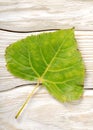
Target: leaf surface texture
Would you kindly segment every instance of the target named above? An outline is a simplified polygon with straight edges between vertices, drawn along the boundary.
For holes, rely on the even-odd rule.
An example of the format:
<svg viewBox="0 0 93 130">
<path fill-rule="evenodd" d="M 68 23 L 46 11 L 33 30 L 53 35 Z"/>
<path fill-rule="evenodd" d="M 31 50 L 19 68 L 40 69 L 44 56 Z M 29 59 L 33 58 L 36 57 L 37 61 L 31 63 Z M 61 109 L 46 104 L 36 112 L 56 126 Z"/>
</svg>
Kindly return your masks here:
<svg viewBox="0 0 93 130">
<path fill-rule="evenodd" d="M 57 99 L 62 102 L 66 102 L 70 101 L 77 100 L 82 96 L 83 92 L 83 88 L 85 73 L 85 69 L 83 61 L 80 53 L 78 49 L 74 34 L 74 29 L 64 29 L 66 30 L 61 30 L 53 32 L 38 34 L 40 35 L 32 35 L 27 37 L 12 44 L 8 47 L 7 46 L 6 52 L 5 59 L 6 57 L 7 66 L 8 70 L 15 76 L 28 80 L 32 81 L 36 81 L 40 80 L 42 83 L 44 87 L 46 87 L 50 94 L 54 96 Z"/>
</svg>

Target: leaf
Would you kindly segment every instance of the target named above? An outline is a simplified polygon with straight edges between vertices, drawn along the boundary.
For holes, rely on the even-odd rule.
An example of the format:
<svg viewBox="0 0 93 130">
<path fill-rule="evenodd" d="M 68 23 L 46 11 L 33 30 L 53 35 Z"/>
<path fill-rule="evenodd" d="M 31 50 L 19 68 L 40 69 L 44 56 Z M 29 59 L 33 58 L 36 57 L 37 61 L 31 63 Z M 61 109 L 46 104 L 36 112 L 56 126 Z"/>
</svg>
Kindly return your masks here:
<svg viewBox="0 0 93 130">
<path fill-rule="evenodd" d="M 44 87 L 46 87 L 50 94 L 54 96 L 57 99 L 62 102 L 77 100 L 81 97 L 83 93 L 83 89 L 85 70 L 84 64 L 80 53 L 77 48 L 77 43 L 74 36 L 74 29 L 64 29 L 66 30 L 61 30 L 53 32 L 48 33 L 44 33 L 37 35 L 33 35 L 29 36 L 26 38 L 16 42 L 10 45 L 6 50 L 6 54 L 5 56 L 8 70 L 15 76 L 28 80 L 32 81 L 33 80 L 37 82 L 41 82 Z"/>
</svg>

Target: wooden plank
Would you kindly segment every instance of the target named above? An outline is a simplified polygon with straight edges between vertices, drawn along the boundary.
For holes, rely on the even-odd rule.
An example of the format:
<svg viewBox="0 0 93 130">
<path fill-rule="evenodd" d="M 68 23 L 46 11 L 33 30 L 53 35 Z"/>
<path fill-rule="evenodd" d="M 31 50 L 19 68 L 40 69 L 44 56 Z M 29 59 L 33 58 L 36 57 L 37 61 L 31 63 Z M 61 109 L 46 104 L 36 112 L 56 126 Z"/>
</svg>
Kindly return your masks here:
<svg viewBox="0 0 93 130">
<path fill-rule="evenodd" d="M 0 88 L 1 92 L 2 90 L 6 90 L 22 84 L 27 84 L 31 82 L 23 80 L 22 80 L 18 78 L 16 78 L 9 73 L 6 69 L 5 64 L 5 60 L 4 56 L 5 52 L 5 49 L 10 43 L 15 42 L 15 41 L 25 37 L 29 35 L 31 35 L 31 33 L 14 33 L 10 32 L 0 31 L 0 86 L 1 84 Z M 78 43 L 79 48 L 81 52 L 86 66 L 86 70 L 87 76 L 85 82 L 85 88 L 93 88 L 93 79 L 92 81 L 93 77 L 93 31 L 89 32 L 91 31 L 75 31 L 76 38 Z M 36 34 L 38 33 L 34 33 L 32 34 Z"/>
<path fill-rule="evenodd" d="M 14 0 L 8 0 L 4 1 L 0 0 L 0 28 L 9 29 L 11 30 L 24 31 L 44 29 L 63 28 L 73 27 L 73 26 L 80 30 L 80 29 L 85 30 L 93 30 L 93 1 L 91 0 L 76 0 L 78 1 L 70 0 L 42 0 L 23 0 L 17 1 L 19 0 L 12 1 Z"/>
<path fill-rule="evenodd" d="M 67 1 L 65 0 L 19 0 L 21 1 L 15 0 L 3 0 L 5 1 L 0 0 L 0 29 L 4 29 L 6 30 L 24 32 L 40 30 L 63 28 L 75 27 L 76 29 L 75 33 L 79 48 L 82 54 L 86 67 L 86 71 L 85 88 L 87 88 L 84 93 L 83 99 L 77 102 L 63 104 L 56 101 L 53 97 L 49 95 L 47 91 L 44 87 L 40 87 L 37 92 L 32 98 L 24 112 L 17 120 L 14 117 L 17 112 L 29 93 L 31 92 L 34 87 L 33 85 L 26 85 L 32 82 L 20 79 L 13 76 L 6 70 L 4 57 L 5 49 L 9 44 L 27 36 L 33 33 L 16 33 L 4 31 L 0 31 L 0 92 L 0 107 L 0 130 L 58 130 L 93 130 L 93 90 L 88 88 L 93 88 L 93 0 L 76 0 L 78 1 L 70 0 Z M 23 84 L 25 85 L 15 88 L 15 87 Z M 37 34 L 36 32 L 32 34 Z"/>
<path fill-rule="evenodd" d="M 84 96 L 82 100 L 77 102 L 73 102 L 72 104 L 66 103 L 64 104 L 60 103 L 47 93 L 46 89 L 41 87 L 33 97 L 22 114 L 16 121 L 15 116 L 15 115 L 22 104 L 25 100 L 27 96 L 32 90 L 34 86 L 25 86 L 27 87 L 22 87 L 5 92 L 0 93 L 0 130 L 24 130 L 47 130 L 92 130 L 93 128 L 93 91 L 87 90 L 85 91 Z"/>
</svg>

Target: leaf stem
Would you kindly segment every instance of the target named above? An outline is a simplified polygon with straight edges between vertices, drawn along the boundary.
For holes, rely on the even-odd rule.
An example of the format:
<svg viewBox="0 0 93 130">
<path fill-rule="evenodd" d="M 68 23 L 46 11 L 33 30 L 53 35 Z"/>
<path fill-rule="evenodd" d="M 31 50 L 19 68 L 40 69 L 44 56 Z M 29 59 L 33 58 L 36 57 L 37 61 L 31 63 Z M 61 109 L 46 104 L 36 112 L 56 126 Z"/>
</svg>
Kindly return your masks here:
<svg viewBox="0 0 93 130">
<path fill-rule="evenodd" d="M 38 82 L 32 91 L 28 96 L 26 100 L 21 107 L 15 117 L 17 119 L 23 111 L 25 107 L 28 103 L 30 99 L 33 95 L 36 90 L 39 86 L 39 82 L 40 84 L 39 80 Z"/>
</svg>

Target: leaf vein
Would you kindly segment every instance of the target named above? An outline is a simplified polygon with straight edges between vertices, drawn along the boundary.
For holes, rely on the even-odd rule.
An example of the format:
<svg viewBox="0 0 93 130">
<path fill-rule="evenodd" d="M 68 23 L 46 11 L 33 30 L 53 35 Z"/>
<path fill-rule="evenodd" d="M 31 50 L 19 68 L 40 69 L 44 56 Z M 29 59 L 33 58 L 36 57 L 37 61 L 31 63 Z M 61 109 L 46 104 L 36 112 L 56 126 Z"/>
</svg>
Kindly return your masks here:
<svg viewBox="0 0 93 130">
<path fill-rule="evenodd" d="M 29 64 L 34 72 L 37 76 L 38 77 L 40 77 L 39 73 L 35 70 L 32 64 L 32 63 L 29 51 L 28 52 L 29 56 L 28 54 L 29 58 Z"/>
<path fill-rule="evenodd" d="M 47 71 L 54 72 L 61 72 L 68 69 L 75 67 L 75 65 L 76 65 L 80 62 L 77 61 L 76 63 L 71 66 L 67 67 L 63 69 L 53 70 L 52 69 L 50 70 Z M 81 59 L 80 58 L 80 60 L 81 60 Z"/>
<path fill-rule="evenodd" d="M 41 48 L 40 45 L 38 45 L 39 47 L 40 52 L 43 60 L 46 66 L 48 66 L 48 64 L 45 58 Z"/>
<path fill-rule="evenodd" d="M 28 76 L 29 77 L 38 78 L 34 76 L 33 77 L 30 73 L 30 75 L 23 72 L 17 69 L 16 70 L 17 72 Z M 9 64 L 11 64 L 10 62 Z M 12 69 L 13 69 L 13 68 L 12 67 Z"/>
<path fill-rule="evenodd" d="M 44 81 L 57 84 L 61 84 L 65 83 L 69 81 L 72 81 L 78 79 L 78 77 L 76 77 L 69 80 L 66 80 L 62 82 L 55 82 L 45 79 L 43 79 Z"/>
<path fill-rule="evenodd" d="M 61 44 L 54 56 L 45 70 L 41 77 L 43 78 L 46 73 L 54 60 L 59 52 L 66 39 L 67 38 L 65 38 L 67 34 L 65 34 L 64 39 Z M 71 37 L 72 33 L 72 31 L 70 35 Z"/>
</svg>

